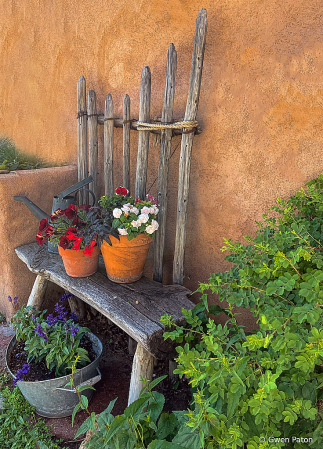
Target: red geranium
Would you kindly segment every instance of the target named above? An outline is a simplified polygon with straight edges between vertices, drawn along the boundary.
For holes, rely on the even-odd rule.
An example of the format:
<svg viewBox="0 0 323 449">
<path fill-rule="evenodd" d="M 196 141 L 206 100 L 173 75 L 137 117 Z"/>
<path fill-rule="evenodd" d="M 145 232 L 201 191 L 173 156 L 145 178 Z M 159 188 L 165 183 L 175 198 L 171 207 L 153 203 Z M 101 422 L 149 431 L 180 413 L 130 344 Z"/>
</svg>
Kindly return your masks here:
<svg viewBox="0 0 323 449">
<path fill-rule="evenodd" d="M 120 186 L 121 187 L 116 188 L 115 190 L 116 194 L 125 196 L 127 195 L 129 191 L 125 188 Z"/>
<path fill-rule="evenodd" d="M 89 245 L 84 248 L 83 253 L 84 255 L 89 254 L 87 255 L 92 256 L 93 249 L 96 244 L 96 242 L 94 239 Z"/>
<path fill-rule="evenodd" d="M 74 244 L 71 249 L 78 250 L 82 249 L 80 247 L 83 237 L 74 237 L 73 240 Z"/>
<path fill-rule="evenodd" d="M 39 245 L 43 245 L 45 241 L 45 237 L 39 232 L 36 236 L 37 241 Z"/>
<path fill-rule="evenodd" d="M 40 221 L 39 230 L 40 232 L 47 229 L 48 227 L 48 218 L 45 218 Z"/>
<path fill-rule="evenodd" d="M 76 205 L 72 204 L 68 206 L 68 207 L 65 211 L 65 216 L 69 219 L 73 219 L 77 217 L 77 213 L 78 209 Z"/>
<path fill-rule="evenodd" d="M 59 246 L 63 248 L 64 249 L 68 249 L 70 245 L 70 240 L 65 236 L 61 236 L 60 239 Z"/>
<path fill-rule="evenodd" d="M 140 203 L 142 201 L 138 198 L 140 197 L 136 198 L 135 203 L 136 204 Z"/>
</svg>

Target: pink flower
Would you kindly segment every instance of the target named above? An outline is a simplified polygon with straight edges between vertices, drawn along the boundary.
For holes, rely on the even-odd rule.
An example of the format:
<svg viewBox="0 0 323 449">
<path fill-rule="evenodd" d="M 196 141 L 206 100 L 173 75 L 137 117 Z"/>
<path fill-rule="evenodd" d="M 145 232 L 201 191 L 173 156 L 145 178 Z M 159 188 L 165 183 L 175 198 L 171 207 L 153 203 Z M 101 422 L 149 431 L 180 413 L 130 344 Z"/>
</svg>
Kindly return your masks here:
<svg viewBox="0 0 323 449">
<path fill-rule="evenodd" d="M 153 225 L 154 230 L 158 230 L 159 226 L 158 222 L 156 220 L 152 219 L 151 224 L 152 227 Z"/>
<path fill-rule="evenodd" d="M 155 232 L 155 228 L 151 225 L 148 225 L 145 230 L 148 234 L 153 234 Z"/>
</svg>

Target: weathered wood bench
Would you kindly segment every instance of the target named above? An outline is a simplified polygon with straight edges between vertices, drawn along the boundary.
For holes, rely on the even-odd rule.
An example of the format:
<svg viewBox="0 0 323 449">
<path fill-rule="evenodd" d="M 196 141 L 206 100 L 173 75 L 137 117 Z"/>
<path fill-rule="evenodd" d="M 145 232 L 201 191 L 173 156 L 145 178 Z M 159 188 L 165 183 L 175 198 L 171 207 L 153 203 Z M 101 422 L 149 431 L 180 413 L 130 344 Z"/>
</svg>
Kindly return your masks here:
<svg viewBox="0 0 323 449">
<path fill-rule="evenodd" d="M 98 137 L 97 128 L 99 124 L 104 124 L 104 165 L 105 195 L 114 194 L 113 173 L 113 128 L 123 126 L 123 185 L 130 191 L 130 128 L 138 131 L 138 149 L 135 190 L 135 196 L 144 199 L 146 195 L 149 137 L 150 132 L 160 134 L 161 142 L 157 191 L 159 228 L 154 239 L 154 269 L 153 280 L 144 278 L 132 284 L 122 285 L 109 281 L 102 266 L 97 273 L 87 278 L 71 278 L 65 272 L 60 255 L 50 253 L 44 248 L 40 251 L 36 242 L 16 248 L 16 253 L 29 269 L 37 275 L 28 303 L 39 309 L 48 281 L 54 282 L 101 313 L 127 333 L 137 344 L 133 365 L 129 396 L 129 404 L 138 398 L 142 385 L 140 376 L 152 380 L 154 358 L 167 358 L 171 360 L 174 356 L 174 344 L 163 339 L 163 326 L 159 319 L 166 313 L 172 315 L 180 324 L 183 319 L 181 308 L 191 309 L 195 306 L 188 298 L 190 291 L 182 286 L 184 274 L 184 257 L 191 154 L 194 135 L 198 130 L 196 119 L 201 81 L 207 24 L 206 11 L 202 9 L 197 17 L 189 89 L 186 110 L 182 125 L 175 125 L 173 119 L 173 110 L 176 74 L 177 55 L 173 44 L 170 45 L 167 56 L 166 79 L 163 111 L 160 123 L 152 123 L 150 119 L 150 99 L 151 77 L 149 67 L 145 67 L 142 72 L 140 94 L 139 121 L 130 120 L 130 98 L 126 95 L 124 101 L 124 112 L 122 120 L 113 116 L 113 104 L 111 95 L 107 95 L 104 114 L 97 114 L 95 92 L 90 90 L 88 96 L 89 114 L 86 108 L 86 96 L 85 79 L 81 77 L 78 84 L 78 153 L 79 181 L 89 174 L 94 178 L 89 188 L 98 195 L 97 177 L 98 169 Z M 168 176 L 172 137 L 177 134 L 182 134 L 179 170 L 176 233 L 173 268 L 173 285 L 162 285 L 164 248 L 166 224 Z M 81 195 L 81 204 L 87 203 L 87 193 Z"/>
</svg>

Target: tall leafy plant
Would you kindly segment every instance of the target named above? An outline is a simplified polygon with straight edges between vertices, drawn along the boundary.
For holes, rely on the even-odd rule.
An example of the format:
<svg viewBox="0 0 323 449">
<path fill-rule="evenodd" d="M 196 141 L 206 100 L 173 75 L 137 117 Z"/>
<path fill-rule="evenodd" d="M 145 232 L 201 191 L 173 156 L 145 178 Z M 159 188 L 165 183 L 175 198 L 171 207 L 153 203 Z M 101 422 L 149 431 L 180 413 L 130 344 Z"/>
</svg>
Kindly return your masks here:
<svg viewBox="0 0 323 449">
<path fill-rule="evenodd" d="M 226 240 L 223 250 L 231 253 L 225 258 L 233 264 L 230 270 L 223 273 L 211 274 L 209 282 L 200 284 L 199 290 L 202 301 L 193 311 L 184 311 L 187 321 L 186 328 L 177 326 L 164 336 L 185 344 L 178 348 L 178 374 L 190 378 L 191 385 L 195 388 L 194 403 L 186 426 L 190 426 L 191 434 L 201 437 L 185 447 L 196 449 L 200 447 L 261 449 L 266 448 L 305 448 L 304 444 L 314 448 L 323 447 L 323 415 L 318 404 L 322 396 L 323 374 L 323 178 L 321 174 L 288 200 L 278 199 L 277 205 L 271 208 L 276 214 L 264 214 L 262 222 L 257 223 L 258 229 L 255 238 L 246 237 L 247 245 Z M 258 328 L 249 334 L 237 321 L 237 308 L 241 306 L 250 310 L 257 321 Z M 207 298 L 210 293 L 218 294 L 221 302 L 225 300 L 228 304 L 224 309 L 217 306 L 208 307 Z M 229 317 L 225 325 L 218 324 L 208 315 L 223 312 Z M 175 325 L 169 316 L 162 318 L 166 325 Z"/>
</svg>

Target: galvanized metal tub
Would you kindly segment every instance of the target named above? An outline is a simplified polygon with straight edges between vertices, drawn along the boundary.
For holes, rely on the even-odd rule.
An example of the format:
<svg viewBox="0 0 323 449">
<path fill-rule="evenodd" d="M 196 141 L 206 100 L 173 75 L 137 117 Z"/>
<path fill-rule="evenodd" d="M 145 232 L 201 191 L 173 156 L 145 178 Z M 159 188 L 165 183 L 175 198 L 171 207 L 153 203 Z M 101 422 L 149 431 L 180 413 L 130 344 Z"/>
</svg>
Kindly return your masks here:
<svg viewBox="0 0 323 449">
<path fill-rule="evenodd" d="M 78 396 L 75 390 L 66 384 L 70 381 L 70 375 L 43 381 L 28 382 L 26 381 L 18 381 L 17 385 L 23 395 L 30 404 L 36 407 L 36 411 L 40 416 L 52 418 L 59 418 L 72 415 L 74 408 L 79 402 Z M 87 335 L 91 341 L 96 354 L 96 358 L 93 362 L 76 372 L 74 376 L 75 385 L 78 387 L 82 385 L 93 385 L 101 379 L 101 374 L 98 367 L 100 357 L 102 353 L 102 343 L 94 334 L 88 333 Z M 6 355 L 6 365 L 9 372 L 14 378 L 14 375 L 8 367 L 8 358 L 16 342 L 15 335 L 11 340 L 7 348 Z M 93 393 L 93 389 L 87 389 L 81 392 L 90 400 Z"/>
</svg>

